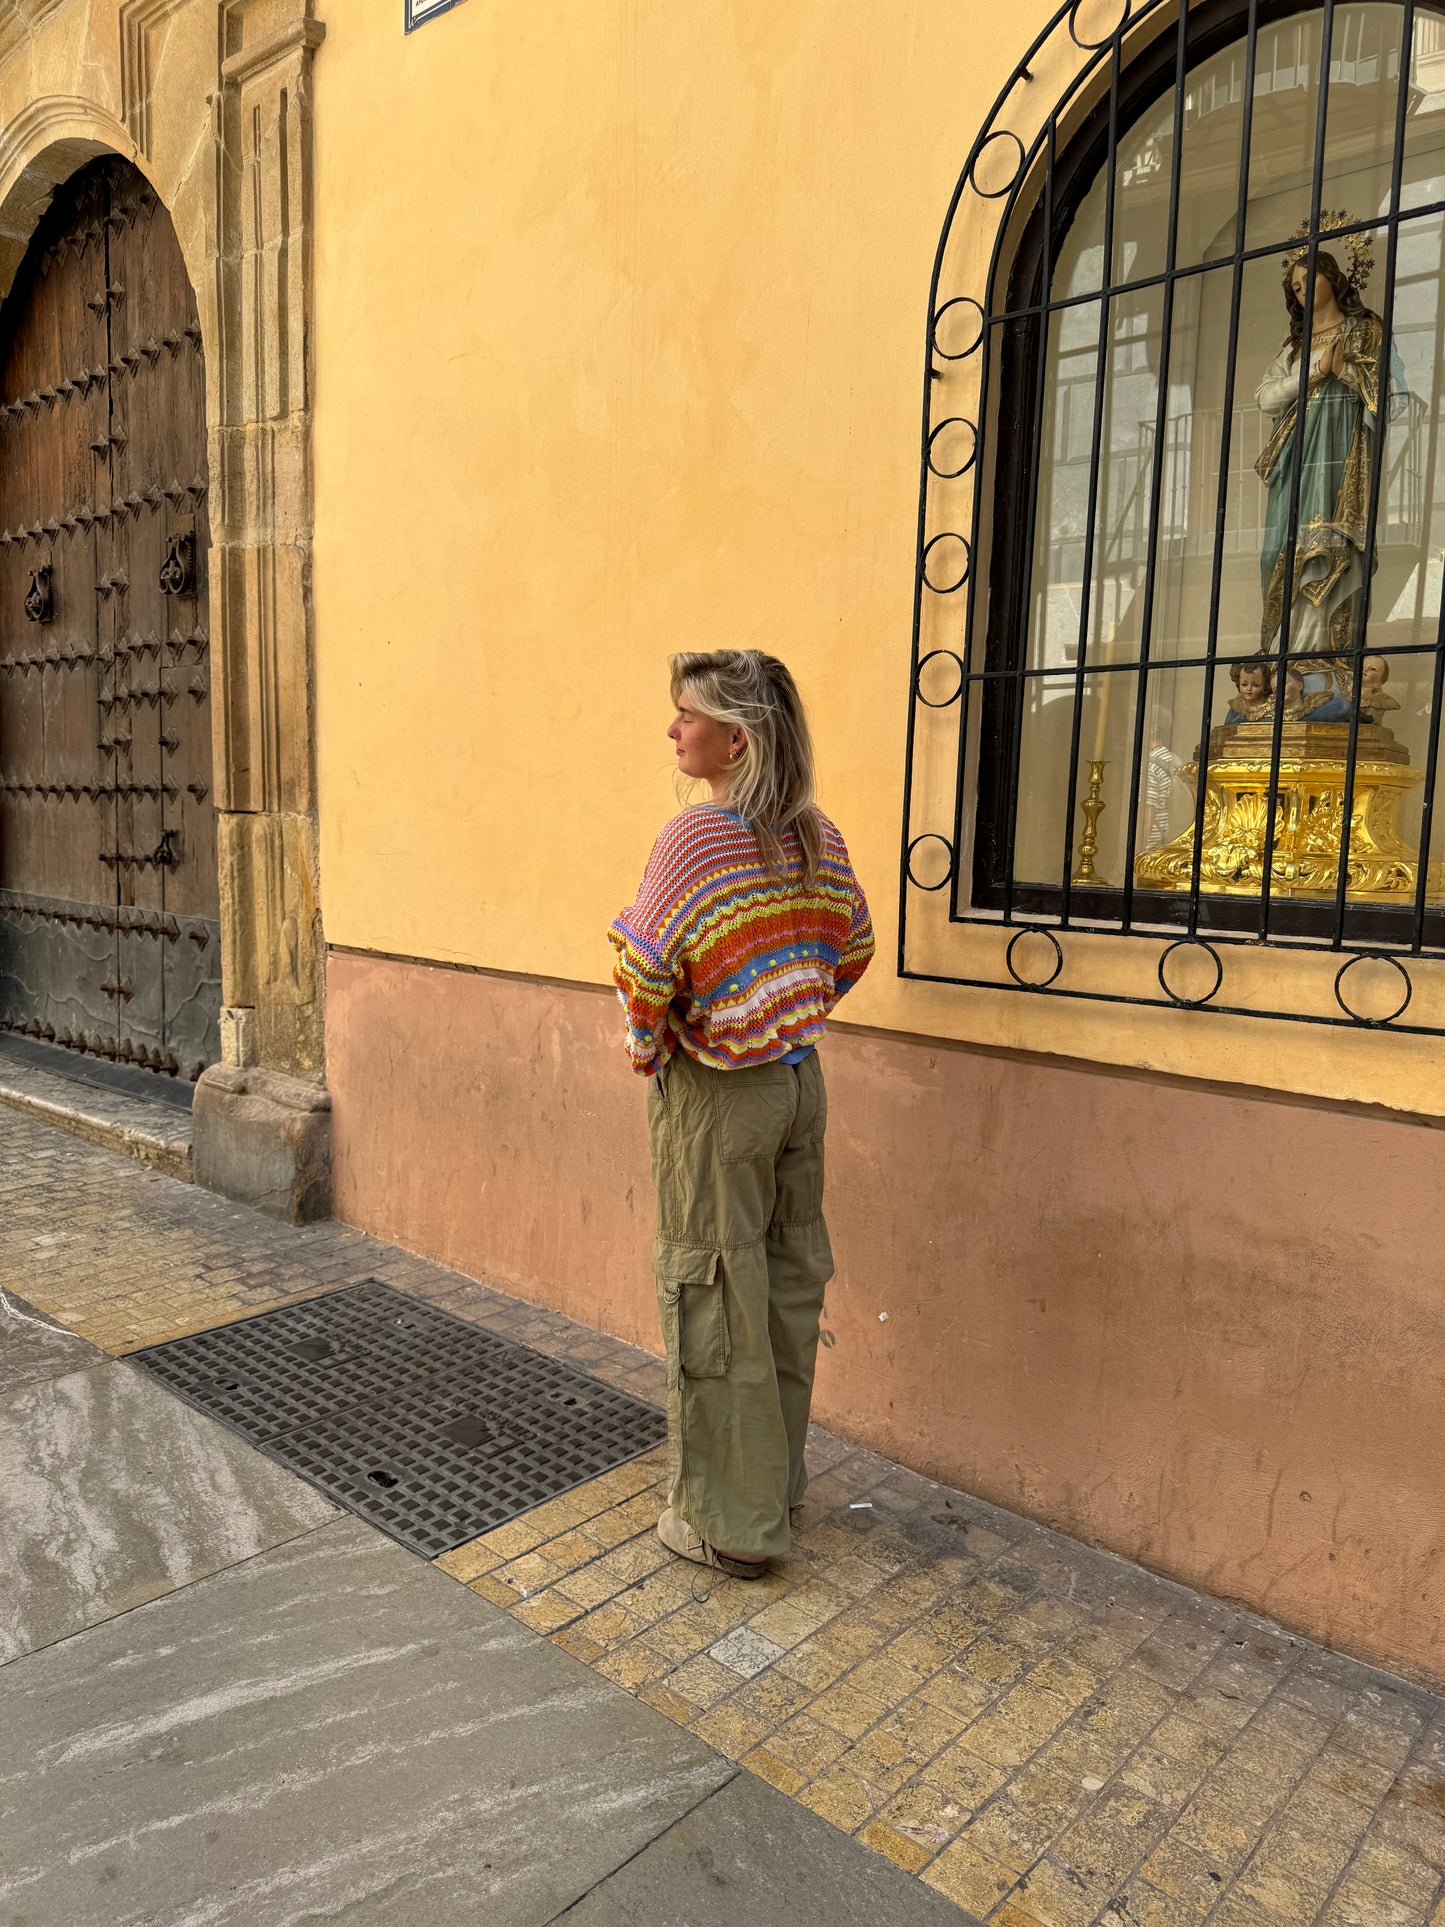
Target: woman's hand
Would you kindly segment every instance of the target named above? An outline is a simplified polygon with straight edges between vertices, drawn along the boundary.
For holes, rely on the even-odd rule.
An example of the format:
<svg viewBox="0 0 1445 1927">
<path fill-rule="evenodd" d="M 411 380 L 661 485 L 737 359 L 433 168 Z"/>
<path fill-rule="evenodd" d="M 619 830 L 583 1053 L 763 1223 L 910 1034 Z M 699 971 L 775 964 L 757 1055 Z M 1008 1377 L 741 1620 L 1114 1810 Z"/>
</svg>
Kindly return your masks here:
<svg viewBox="0 0 1445 1927">
<path fill-rule="evenodd" d="M 1336 335 L 1327 346 L 1322 358 L 1320 371 L 1322 375 L 1342 377 L 1345 369 L 1345 355 L 1343 335 Z"/>
</svg>

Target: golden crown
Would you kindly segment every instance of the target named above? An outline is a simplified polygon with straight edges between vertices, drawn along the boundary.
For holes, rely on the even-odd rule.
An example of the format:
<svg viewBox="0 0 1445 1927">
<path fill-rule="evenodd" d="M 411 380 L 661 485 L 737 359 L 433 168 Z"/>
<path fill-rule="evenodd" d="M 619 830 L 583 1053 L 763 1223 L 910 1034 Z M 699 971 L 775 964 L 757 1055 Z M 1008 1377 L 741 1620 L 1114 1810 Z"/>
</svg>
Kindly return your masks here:
<svg viewBox="0 0 1445 1927">
<path fill-rule="evenodd" d="M 1373 232 L 1355 232 L 1342 236 L 1342 244 L 1349 257 L 1346 277 L 1349 284 L 1358 294 L 1363 288 L 1374 269 Z M 1322 245 L 1327 235 L 1349 225 L 1350 217 L 1346 209 L 1321 209 L 1319 224 L 1319 238 Z M 1308 261 L 1308 245 L 1292 249 L 1284 256 L 1283 265 L 1286 273 Z M 1306 216 L 1290 238 L 1307 242 L 1311 231 L 1310 221 Z"/>
</svg>

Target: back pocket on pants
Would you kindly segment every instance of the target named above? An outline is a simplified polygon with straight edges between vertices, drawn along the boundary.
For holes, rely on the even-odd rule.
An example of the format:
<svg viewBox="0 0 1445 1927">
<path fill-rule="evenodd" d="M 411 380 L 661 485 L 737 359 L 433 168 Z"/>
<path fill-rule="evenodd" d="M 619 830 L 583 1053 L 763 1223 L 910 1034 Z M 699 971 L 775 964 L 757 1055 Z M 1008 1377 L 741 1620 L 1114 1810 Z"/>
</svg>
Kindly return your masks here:
<svg viewBox="0 0 1445 1927">
<path fill-rule="evenodd" d="M 697 1379 L 724 1377 L 730 1364 L 731 1348 L 719 1252 L 713 1248 L 684 1247 L 659 1241 L 654 1247 L 653 1268 L 657 1283 L 664 1337 L 670 1361 L 675 1361 L 685 1377 Z"/>
</svg>

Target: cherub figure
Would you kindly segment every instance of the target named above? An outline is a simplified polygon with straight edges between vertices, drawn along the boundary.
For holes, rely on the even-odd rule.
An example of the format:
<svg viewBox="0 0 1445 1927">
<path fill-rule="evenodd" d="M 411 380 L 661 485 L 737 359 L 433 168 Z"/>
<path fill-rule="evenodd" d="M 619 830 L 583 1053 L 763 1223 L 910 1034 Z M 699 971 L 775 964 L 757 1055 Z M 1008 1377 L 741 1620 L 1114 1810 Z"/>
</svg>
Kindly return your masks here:
<svg viewBox="0 0 1445 1927">
<path fill-rule="evenodd" d="M 1237 693 L 1227 711 L 1225 722 L 1233 724 L 1263 720 L 1273 715 L 1273 677 L 1270 663 L 1256 659 L 1232 664 L 1229 673 Z"/>
<path fill-rule="evenodd" d="M 1377 654 L 1364 656 L 1361 666 L 1359 682 L 1359 709 L 1362 720 L 1378 724 L 1385 712 L 1401 708 L 1398 700 L 1387 693 L 1384 687 L 1389 677 L 1389 659 Z"/>
</svg>

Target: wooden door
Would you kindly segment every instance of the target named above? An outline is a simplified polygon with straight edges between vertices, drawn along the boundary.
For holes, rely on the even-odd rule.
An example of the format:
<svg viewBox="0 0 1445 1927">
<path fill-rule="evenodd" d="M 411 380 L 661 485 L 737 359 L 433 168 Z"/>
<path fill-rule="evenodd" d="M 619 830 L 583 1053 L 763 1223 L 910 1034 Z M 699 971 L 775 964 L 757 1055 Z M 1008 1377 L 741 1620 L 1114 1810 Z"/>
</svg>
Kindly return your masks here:
<svg viewBox="0 0 1445 1927">
<path fill-rule="evenodd" d="M 190 1080 L 219 1055 L 220 951 L 209 688 L 204 370 L 194 299 L 169 217 L 140 173 L 119 159 L 89 165 L 56 193 L 0 314 L 0 1028 Z"/>
</svg>

